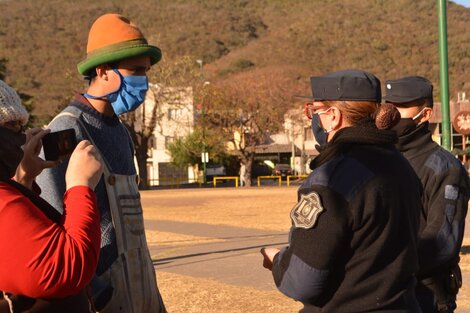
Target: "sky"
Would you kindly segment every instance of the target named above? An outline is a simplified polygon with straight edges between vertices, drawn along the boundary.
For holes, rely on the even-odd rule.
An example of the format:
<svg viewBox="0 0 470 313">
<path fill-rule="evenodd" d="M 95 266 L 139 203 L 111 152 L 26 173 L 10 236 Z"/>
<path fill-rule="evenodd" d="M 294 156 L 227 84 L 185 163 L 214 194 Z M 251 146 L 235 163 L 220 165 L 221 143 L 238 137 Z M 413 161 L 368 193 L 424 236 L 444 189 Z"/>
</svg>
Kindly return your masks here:
<svg viewBox="0 0 470 313">
<path fill-rule="evenodd" d="M 464 6 L 468 8 L 470 8 L 470 0 L 451 0 L 456 3 Z"/>
</svg>

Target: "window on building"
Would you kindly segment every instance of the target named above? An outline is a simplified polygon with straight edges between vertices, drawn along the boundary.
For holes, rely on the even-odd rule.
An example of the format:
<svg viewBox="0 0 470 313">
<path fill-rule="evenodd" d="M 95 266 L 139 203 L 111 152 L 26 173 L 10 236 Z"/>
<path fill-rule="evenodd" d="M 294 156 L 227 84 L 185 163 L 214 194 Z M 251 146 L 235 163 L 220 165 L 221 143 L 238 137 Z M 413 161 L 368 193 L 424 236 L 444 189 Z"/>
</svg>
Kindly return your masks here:
<svg viewBox="0 0 470 313">
<path fill-rule="evenodd" d="M 168 110 L 168 120 L 177 120 L 181 118 L 182 114 L 182 109 L 170 108 Z"/>
<path fill-rule="evenodd" d="M 168 145 L 173 142 L 175 138 L 170 136 L 165 136 L 165 148 L 168 149 Z"/>
<path fill-rule="evenodd" d="M 304 130 L 304 140 L 307 141 L 312 141 L 314 140 L 313 133 L 311 127 L 305 127 Z"/>
</svg>

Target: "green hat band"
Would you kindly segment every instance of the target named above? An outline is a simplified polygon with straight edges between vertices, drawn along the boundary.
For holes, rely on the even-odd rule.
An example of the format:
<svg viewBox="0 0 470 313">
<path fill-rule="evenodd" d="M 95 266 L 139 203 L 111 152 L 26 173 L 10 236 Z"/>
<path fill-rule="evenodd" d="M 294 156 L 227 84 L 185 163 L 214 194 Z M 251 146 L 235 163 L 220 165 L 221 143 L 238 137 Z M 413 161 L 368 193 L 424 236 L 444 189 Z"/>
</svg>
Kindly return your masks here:
<svg viewBox="0 0 470 313">
<path fill-rule="evenodd" d="M 150 56 L 152 65 L 158 62 L 162 57 L 161 51 L 157 46 L 148 45 L 147 41 L 143 38 L 116 43 L 96 50 L 89 53 L 84 61 L 80 62 L 77 66 L 79 73 L 86 76 L 90 70 L 95 68 L 100 65 L 110 63 L 129 58 L 146 55 Z"/>
</svg>

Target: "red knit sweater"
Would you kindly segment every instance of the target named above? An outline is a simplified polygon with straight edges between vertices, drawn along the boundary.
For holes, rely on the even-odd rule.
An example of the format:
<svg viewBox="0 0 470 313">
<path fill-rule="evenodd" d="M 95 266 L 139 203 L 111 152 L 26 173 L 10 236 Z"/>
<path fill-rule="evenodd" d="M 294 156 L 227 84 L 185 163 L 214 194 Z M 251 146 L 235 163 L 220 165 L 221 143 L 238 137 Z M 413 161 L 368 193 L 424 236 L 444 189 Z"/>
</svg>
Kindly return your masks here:
<svg viewBox="0 0 470 313">
<path fill-rule="evenodd" d="M 26 197 L 14 188 L 0 181 L 0 290 L 14 294 L 22 295 L 34 298 L 60 298 L 77 294 L 91 279 L 95 271 L 99 255 L 100 243 L 100 219 L 94 192 L 90 188 L 83 186 L 77 186 L 68 190 L 64 196 L 64 216 L 59 224 L 52 221 Z"/>
</svg>

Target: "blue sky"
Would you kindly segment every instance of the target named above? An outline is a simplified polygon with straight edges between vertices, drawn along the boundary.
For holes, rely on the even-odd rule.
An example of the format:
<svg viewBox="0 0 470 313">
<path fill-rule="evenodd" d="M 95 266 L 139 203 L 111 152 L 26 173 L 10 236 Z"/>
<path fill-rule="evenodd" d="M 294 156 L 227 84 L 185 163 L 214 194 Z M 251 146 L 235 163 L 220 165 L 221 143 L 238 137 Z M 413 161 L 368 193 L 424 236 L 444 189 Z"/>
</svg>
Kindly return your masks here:
<svg viewBox="0 0 470 313">
<path fill-rule="evenodd" d="M 462 5 L 468 7 L 466 8 L 470 8 L 470 0 L 451 0 L 454 2 Z"/>
</svg>

